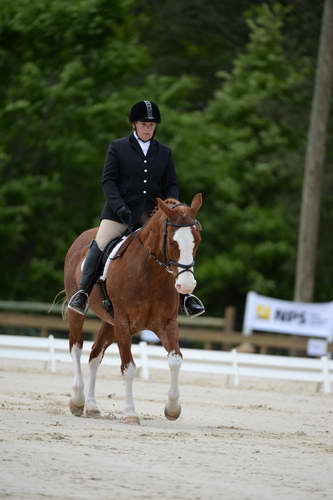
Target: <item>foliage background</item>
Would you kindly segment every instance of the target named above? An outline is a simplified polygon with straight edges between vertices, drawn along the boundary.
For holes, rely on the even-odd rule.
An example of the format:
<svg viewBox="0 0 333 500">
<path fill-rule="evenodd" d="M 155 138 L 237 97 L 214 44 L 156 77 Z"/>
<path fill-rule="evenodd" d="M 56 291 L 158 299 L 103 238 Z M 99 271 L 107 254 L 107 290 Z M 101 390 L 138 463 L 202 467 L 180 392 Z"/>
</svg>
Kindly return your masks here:
<svg viewBox="0 0 333 500">
<path fill-rule="evenodd" d="M 78 233 L 97 224 L 103 200 L 100 181 L 105 152 L 109 141 L 129 133 L 127 114 L 131 104 L 143 98 L 155 100 L 161 107 L 163 120 L 157 138 L 173 147 L 183 201 L 189 202 L 196 192 L 203 191 L 205 201 L 200 216 L 204 231 L 197 267 L 199 282 L 198 294 L 206 302 L 208 315 L 222 315 L 225 305 L 235 305 L 241 312 L 248 289 L 289 300 L 293 295 L 300 201 L 306 140 L 323 4 L 309 0 L 270 1 L 240 0 L 214 0 L 208 3 L 201 0 L 77 0 L 71 3 L 64 0 L 2 0 L 0 7 L 0 50 L 1 80 L 0 203 L 1 267 L 0 297 L 4 299 L 50 301 L 62 287 L 62 269 L 65 252 Z M 331 162 L 332 150 L 329 142 L 323 191 L 322 214 L 315 300 L 331 300 L 333 295 L 332 240 L 330 233 L 333 215 Z"/>
</svg>

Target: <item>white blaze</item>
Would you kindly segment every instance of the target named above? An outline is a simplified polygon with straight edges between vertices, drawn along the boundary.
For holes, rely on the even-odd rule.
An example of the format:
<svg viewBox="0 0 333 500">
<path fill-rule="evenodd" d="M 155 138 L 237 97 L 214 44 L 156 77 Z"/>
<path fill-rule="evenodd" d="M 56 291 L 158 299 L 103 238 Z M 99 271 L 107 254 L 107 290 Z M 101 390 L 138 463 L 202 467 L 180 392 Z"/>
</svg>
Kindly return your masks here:
<svg viewBox="0 0 333 500">
<path fill-rule="evenodd" d="M 194 240 L 192 232 L 191 227 L 181 227 L 175 231 L 173 239 L 178 243 L 180 254 L 178 262 L 181 264 L 188 265 L 193 262 L 193 258 Z M 178 268 L 178 272 L 182 273 L 177 277 L 175 285 L 178 292 L 185 294 L 192 293 L 197 284 L 192 273 L 188 271 L 182 272 L 183 268 Z M 189 269 L 193 271 L 193 266 Z"/>
</svg>

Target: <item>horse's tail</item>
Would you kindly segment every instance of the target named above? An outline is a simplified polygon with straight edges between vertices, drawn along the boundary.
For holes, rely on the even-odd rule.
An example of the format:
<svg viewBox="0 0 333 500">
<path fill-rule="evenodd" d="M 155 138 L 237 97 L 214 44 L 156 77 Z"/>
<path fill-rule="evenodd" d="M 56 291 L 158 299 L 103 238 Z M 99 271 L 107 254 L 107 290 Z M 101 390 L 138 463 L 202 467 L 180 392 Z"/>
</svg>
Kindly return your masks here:
<svg viewBox="0 0 333 500">
<path fill-rule="evenodd" d="M 62 319 L 65 320 L 66 318 L 66 310 L 65 308 L 68 301 L 65 290 L 64 289 L 59 292 L 56 295 L 48 311 L 49 314 L 52 310 L 55 304 L 61 303 L 61 309 Z M 60 296 L 60 300 L 59 298 Z"/>
</svg>

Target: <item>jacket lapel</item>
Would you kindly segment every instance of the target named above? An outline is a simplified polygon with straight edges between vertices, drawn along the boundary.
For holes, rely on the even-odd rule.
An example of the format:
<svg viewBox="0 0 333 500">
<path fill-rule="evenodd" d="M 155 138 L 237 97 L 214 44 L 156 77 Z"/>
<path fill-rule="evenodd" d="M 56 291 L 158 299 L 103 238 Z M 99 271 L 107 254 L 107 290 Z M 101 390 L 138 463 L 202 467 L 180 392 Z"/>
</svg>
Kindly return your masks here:
<svg viewBox="0 0 333 500">
<path fill-rule="evenodd" d="M 129 135 L 129 141 L 131 146 L 136 152 L 140 154 L 141 157 L 146 158 L 140 146 L 133 133 Z M 157 141 L 153 139 L 151 142 L 147 152 L 147 159 L 155 154 L 156 154 L 158 147 L 158 141 Z"/>
<path fill-rule="evenodd" d="M 158 142 L 157 141 L 153 139 L 151 142 L 147 152 L 147 158 L 149 158 L 155 155 L 157 151 L 158 146 Z"/>
<path fill-rule="evenodd" d="M 129 137 L 129 142 L 131 146 L 140 156 L 144 157 L 144 155 L 140 146 L 133 134 L 133 132 Z"/>
</svg>

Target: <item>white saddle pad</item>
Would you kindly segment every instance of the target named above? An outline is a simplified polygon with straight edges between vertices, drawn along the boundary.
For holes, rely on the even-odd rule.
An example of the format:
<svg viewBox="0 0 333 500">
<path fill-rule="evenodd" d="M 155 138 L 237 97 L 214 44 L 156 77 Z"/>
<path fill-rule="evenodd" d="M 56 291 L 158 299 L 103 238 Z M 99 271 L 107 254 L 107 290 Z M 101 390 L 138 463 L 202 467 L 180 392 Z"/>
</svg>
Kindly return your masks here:
<svg viewBox="0 0 333 500">
<path fill-rule="evenodd" d="M 107 260 L 106 261 L 104 268 L 103 273 L 100 278 L 100 279 L 105 280 L 107 280 L 106 279 L 108 268 L 113 257 L 114 257 L 118 250 L 128 237 L 129 236 L 123 236 L 119 242 L 112 250 Z"/>
</svg>

